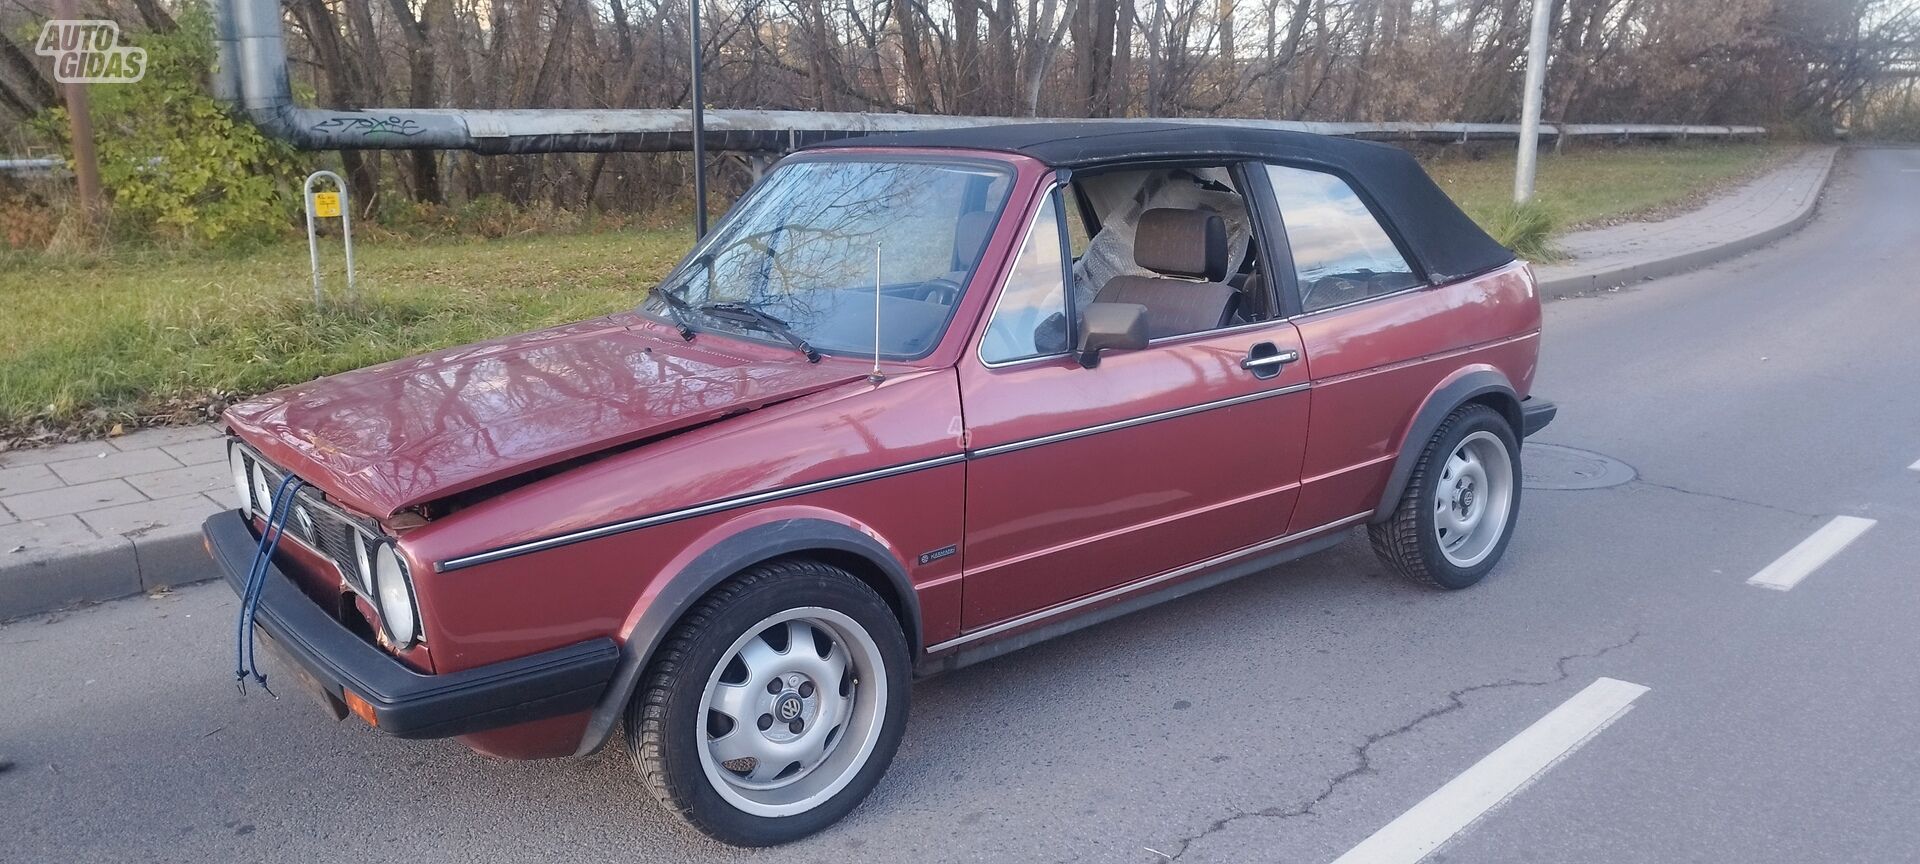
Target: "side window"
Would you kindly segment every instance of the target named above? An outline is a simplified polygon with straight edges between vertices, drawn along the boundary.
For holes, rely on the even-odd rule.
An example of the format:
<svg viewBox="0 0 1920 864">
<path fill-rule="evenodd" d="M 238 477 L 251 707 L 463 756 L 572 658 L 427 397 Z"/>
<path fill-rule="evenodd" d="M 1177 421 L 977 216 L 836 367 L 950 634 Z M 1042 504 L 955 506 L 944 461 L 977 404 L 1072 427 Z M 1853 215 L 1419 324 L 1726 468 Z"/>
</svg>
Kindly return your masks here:
<svg viewBox="0 0 1920 864">
<path fill-rule="evenodd" d="M 998 301 L 982 343 L 981 358 L 987 363 L 1000 363 L 1062 353 L 1068 349 L 1064 270 L 1061 254 L 1062 238 L 1056 195 L 1049 195 L 1039 208 Z"/>
<path fill-rule="evenodd" d="M 1267 169 L 1291 249 L 1304 311 L 1311 312 L 1419 286 L 1420 280 L 1362 200 L 1343 180 L 1328 173 L 1268 164 Z"/>
</svg>

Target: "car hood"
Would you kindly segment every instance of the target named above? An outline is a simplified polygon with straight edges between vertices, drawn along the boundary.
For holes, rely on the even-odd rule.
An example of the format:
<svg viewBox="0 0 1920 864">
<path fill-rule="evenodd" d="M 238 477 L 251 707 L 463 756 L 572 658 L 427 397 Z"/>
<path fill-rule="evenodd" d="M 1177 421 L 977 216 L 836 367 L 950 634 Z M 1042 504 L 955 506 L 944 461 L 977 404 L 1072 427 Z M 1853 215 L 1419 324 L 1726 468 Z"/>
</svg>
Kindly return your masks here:
<svg viewBox="0 0 1920 864">
<path fill-rule="evenodd" d="M 630 316 L 616 316 L 447 350 L 323 378 L 244 402 L 226 411 L 227 425 L 266 457 L 360 511 L 379 517 L 568 460 L 804 395 L 862 377 L 847 364 L 776 360 L 726 353 L 726 344 L 685 343 Z"/>
</svg>

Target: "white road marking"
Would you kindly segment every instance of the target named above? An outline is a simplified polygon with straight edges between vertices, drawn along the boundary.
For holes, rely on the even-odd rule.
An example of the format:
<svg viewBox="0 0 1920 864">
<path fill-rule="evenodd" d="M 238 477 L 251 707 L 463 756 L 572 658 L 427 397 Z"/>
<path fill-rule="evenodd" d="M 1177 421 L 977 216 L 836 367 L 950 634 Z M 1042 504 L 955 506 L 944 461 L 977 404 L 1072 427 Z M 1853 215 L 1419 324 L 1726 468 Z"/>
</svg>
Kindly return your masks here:
<svg viewBox="0 0 1920 864">
<path fill-rule="evenodd" d="M 1917 461 L 1912 464 L 1908 466 L 1909 470 L 1920 471 L 1920 461 Z"/>
<path fill-rule="evenodd" d="M 1415 864 L 1531 783 L 1537 777 L 1568 756 L 1626 712 L 1636 698 L 1650 689 L 1642 685 L 1601 677 L 1336 860 L 1333 864 Z"/>
<path fill-rule="evenodd" d="M 1876 520 L 1851 516 L 1838 516 L 1748 580 L 1746 584 L 1775 590 L 1788 591 L 1876 524 Z"/>
</svg>

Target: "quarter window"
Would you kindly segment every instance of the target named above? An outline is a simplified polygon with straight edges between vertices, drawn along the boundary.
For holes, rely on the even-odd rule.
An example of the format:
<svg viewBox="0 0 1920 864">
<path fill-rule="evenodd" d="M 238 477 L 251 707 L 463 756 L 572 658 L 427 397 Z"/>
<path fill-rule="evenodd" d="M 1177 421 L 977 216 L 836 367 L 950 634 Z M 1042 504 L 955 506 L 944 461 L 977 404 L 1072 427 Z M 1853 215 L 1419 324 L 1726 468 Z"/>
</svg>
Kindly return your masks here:
<svg viewBox="0 0 1920 864">
<path fill-rule="evenodd" d="M 1307 313 L 1419 286 L 1420 280 L 1370 210 L 1346 182 L 1328 173 L 1268 164 L 1267 169 L 1285 227 L 1294 262 L 1303 308 Z"/>
<path fill-rule="evenodd" d="M 982 342 L 981 358 L 988 363 L 1001 363 L 1067 352 L 1068 332 L 1065 292 L 1065 273 L 1056 193 L 1048 195 L 1040 206 L 1009 276 Z"/>
</svg>

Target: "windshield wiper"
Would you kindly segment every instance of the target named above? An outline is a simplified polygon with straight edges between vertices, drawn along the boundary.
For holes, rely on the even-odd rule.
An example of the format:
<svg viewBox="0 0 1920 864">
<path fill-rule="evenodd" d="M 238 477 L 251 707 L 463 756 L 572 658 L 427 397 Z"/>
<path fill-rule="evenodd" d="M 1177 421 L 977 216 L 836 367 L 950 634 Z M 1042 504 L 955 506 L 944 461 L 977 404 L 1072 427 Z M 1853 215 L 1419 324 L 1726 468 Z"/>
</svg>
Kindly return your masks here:
<svg viewBox="0 0 1920 864">
<path fill-rule="evenodd" d="M 818 363 L 821 353 L 793 331 L 786 322 L 752 305 L 730 302 L 716 302 L 702 305 L 700 311 L 716 317 L 753 327 L 779 336 L 803 354 L 810 363 Z"/>
<path fill-rule="evenodd" d="M 684 298 L 680 297 L 675 289 L 662 287 L 653 292 L 657 296 L 661 297 L 666 304 L 668 313 L 683 340 L 683 341 L 693 341 L 696 330 L 687 318 L 693 307 Z"/>
</svg>

